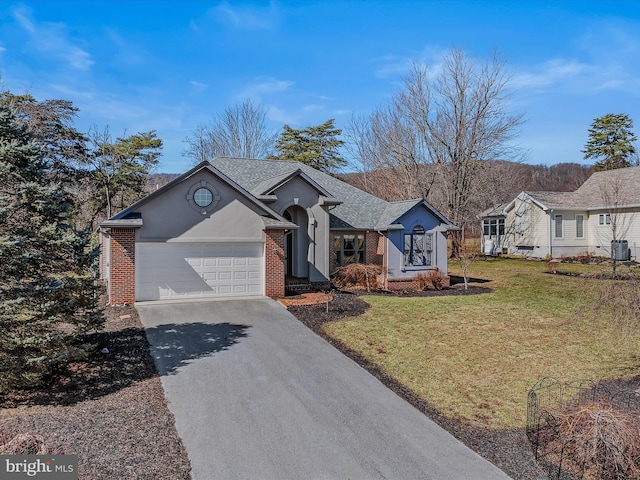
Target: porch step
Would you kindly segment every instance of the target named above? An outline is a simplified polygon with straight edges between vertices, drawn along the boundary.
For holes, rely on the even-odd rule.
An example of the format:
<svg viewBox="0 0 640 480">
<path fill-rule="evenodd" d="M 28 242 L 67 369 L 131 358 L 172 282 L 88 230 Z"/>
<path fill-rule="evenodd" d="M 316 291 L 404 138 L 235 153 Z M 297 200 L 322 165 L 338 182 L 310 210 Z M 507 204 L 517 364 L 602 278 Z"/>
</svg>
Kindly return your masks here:
<svg viewBox="0 0 640 480">
<path fill-rule="evenodd" d="M 331 288 L 331 282 L 311 282 L 307 280 L 303 279 L 285 279 L 285 290 L 288 292 L 297 292 L 295 293 L 310 292 L 323 291 L 327 290 Z"/>
</svg>

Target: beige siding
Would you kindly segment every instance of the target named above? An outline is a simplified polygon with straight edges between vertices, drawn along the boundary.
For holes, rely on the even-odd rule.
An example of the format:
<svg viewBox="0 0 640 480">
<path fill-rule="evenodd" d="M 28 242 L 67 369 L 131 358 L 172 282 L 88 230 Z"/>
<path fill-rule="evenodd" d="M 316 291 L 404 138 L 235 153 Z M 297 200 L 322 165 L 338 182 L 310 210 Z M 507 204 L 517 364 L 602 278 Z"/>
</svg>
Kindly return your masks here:
<svg viewBox="0 0 640 480">
<path fill-rule="evenodd" d="M 562 210 L 556 210 L 551 213 L 552 251 L 553 257 L 585 255 L 589 250 L 588 216 L 587 212 L 566 211 Z M 555 219 L 556 215 L 562 215 L 562 237 L 556 237 L 556 228 Z M 577 237 L 577 222 L 576 217 L 581 214 L 583 218 L 583 238 Z"/>
<path fill-rule="evenodd" d="M 611 224 L 600 225 L 600 215 L 606 215 L 607 211 L 594 211 L 590 212 L 589 221 L 590 234 L 589 241 L 591 248 L 591 253 L 600 256 L 611 256 L 611 242 L 614 238 L 614 233 L 617 240 L 627 240 L 635 260 L 636 253 L 635 249 L 640 246 L 640 212 L 630 209 L 626 209 L 614 214 L 610 214 L 611 220 Z"/>
<path fill-rule="evenodd" d="M 507 214 L 505 224 L 505 240 L 504 244 L 507 248 L 509 253 L 544 257 L 548 249 L 548 217 L 544 211 L 536 204 L 530 201 L 527 196 L 520 196 L 515 199 L 513 208 Z"/>
</svg>

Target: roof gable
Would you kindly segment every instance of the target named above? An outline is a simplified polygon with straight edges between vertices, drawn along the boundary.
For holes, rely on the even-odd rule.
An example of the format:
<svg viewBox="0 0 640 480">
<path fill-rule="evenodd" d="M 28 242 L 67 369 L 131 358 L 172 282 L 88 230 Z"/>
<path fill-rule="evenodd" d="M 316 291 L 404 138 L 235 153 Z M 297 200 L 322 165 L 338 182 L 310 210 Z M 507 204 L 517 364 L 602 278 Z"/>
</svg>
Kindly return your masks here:
<svg viewBox="0 0 640 480">
<path fill-rule="evenodd" d="M 264 180 L 257 185 L 252 189 L 252 193 L 257 196 L 264 195 L 268 195 L 273 193 L 278 189 L 291 181 L 295 178 L 300 178 L 319 193 L 327 197 L 332 197 L 332 195 L 299 168 L 294 171 L 289 173 L 274 176 L 274 177 Z"/>
<path fill-rule="evenodd" d="M 297 228 L 296 225 L 291 223 L 267 206 L 239 184 L 221 172 L 208 162 L 201 162 L 201 163 L 173 180 L 161 188 L 152 193 L 120 212 L 101 224 L 102 227 L 108 228 L 116 226 L 126 226 L 132 224 L 129 220 L 136 211 L 146 204 L 161 196 L 178 185 L 188 180 L 201 171 L 207 171 L 229 186 L 261 211 L 263 218 L 266 227 Z"/>
<path fill-rule="evenodd" d="M 427 212 L 433 216 L 442 224 L 448 227 L 453 227 L 452 223 L 430 204 L 424 200 L 420 199 L 413 199 L 413 200 L 394 202 L 389 202 L 375 229 L 382 231 L 395 228 L 395 226 L 399 223 L 401 218 L 411 211 L 420 207 L 424 208 Z"/>
<path fill-rule="evenodd" d="M 493 207 L 483 212 L 479 217 L 482 218 L 499 215 L 512 209 L 518 199 L 523 200 L 529 200 L 535 203 L 544 210 L 571 210 L 580 211 L 597 210 L 611 208 L 640 207 L 640 166 L 636 167 L 630 167 L 593 173 L 579 188 L 572 192 L 534 191 L 521 193 L 503 207 Z"/>
</svg>

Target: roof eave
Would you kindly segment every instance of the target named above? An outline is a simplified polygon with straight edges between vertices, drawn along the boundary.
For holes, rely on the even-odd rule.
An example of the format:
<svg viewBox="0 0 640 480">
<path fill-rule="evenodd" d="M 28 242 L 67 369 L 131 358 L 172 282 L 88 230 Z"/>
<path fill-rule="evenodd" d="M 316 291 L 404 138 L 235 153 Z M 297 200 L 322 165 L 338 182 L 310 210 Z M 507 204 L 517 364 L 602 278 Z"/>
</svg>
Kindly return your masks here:
<svg viewBox="0 0 640 480">
<path fill-rule="evenodd" d="M 140 217 L 139 219 L 123 219 L 107 220 L 101 223 L 100 222 L 100 227 L 104 229 L 119 228 L 139 228 L 143 226 L 143 221 Z"/>
<path fill-rule="evenodd" d="M 330 197 L 330 198 L 323 195 L 321 195 L 320 198 L 320 206 L 335 206 L 343 204 L 343 201 L 339 200 L 334 197 Z"/>
</svg>

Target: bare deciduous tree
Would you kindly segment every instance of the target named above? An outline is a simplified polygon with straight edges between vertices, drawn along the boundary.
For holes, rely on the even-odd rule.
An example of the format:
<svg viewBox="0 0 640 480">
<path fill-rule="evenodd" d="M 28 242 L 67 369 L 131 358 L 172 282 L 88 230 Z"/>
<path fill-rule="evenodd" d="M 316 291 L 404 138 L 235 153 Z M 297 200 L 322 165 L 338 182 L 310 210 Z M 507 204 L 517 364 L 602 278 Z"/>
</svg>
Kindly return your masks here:
<svg viewBox="0 0 640 480">
<path fill-rule="evenodd" d="M 515 137 L 523 116 L 509 114 L 507 89 L 509 78 L 505 64 L 495 55 L 489 63 L 478 63 L 458 49 L 453 49 L 444 57 L 441 70 L 436 74 L 423 65 L 416 63 L 405 80 L 403 90 L 393 97 L 388 108 L 373 113 L 368 120 L 368 126 L 360 126 L 360 131 L 350 129 L 351 140 L 362 143 L 374 141 L 365 161 L 375 168 L 385 167 L 394 170 L 413 196 L 422 196 L 439 208 L 457 225 L 463 227 L 474 221 L 477 208 L 474 201 L 487 160 L 515 160 L 521 153 L 511 142 Z M 456 256 L 461 244 L 460 234 L 454 236 L 451 255 Z"/>
<path fill-rule="evenodd" d="M 509 80 L 504 63 L 494 56 L 491 62 L 479 64 L 458 49 L 453 49 L 443 60 L 442 71 L 433 78 L 425 66 L 415 65 L 405 82 L 405 90 L 398 96 L 404 115 L 412 119 L 429 154 L 430 161 L 442 165 L 440 181 L 436 183 L 444 189 L 443 195 L 447 202 L 442 207 L 454 223 L 464 228 L 472 220 L 470 207 L 484 167 L 483 161 L 510 158 L 517 154 L 509 142 L 514 139 L 523 116 L 509 114 L 507 108 L 508 97 L 506 89 Z M 460 236 L 454 236 L 453 255 L 461 248 Z"/>
<path fill-rule="evenodd" d="M 267 125 L 267 109 L 260 105 L 255 105 L 249 98 L 240 103 L 228 108 L 211 123 L 198 125 L 191 135 L 184 140 L 186 144 L 185 155 L 193 159 L 195 164 L 211 159 L 216 156 L 227 156 L 243 158 L 265 158 L 272 154 L 278 135 Z"/>
<path fill-rule="evenodd" d="M 428 198 L 434 182 L 436 169 L 426 169 L 428 155 L 421 138 L 413 123 L 403 113 L 395 99 L 386 109 L 379 109 L 367 117 L 352 117 L 346 136 L 351 153 L 358 159 L 364 172 L 373 180 L 372 189 L 376 184 L 380 190 L 387 192 L 384 198 L 391 200 L 420 198 Z M 393 198 L 386 198 L 391 194 Z"/>
</svg>

